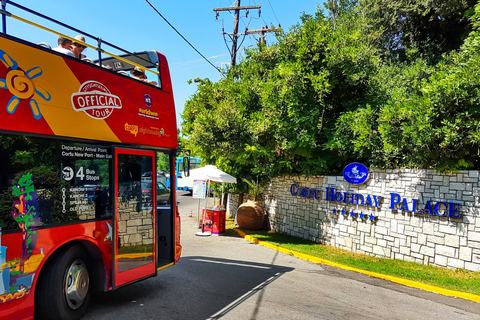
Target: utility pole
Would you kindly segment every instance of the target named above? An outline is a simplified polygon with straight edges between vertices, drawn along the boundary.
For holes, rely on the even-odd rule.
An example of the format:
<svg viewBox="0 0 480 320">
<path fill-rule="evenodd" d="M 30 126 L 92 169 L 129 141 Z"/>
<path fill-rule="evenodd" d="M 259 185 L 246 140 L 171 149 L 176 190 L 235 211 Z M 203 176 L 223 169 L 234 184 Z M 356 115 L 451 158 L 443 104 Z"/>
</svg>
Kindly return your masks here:
<svg viewBox="0 0 480 320">
<path fill-rule="evenodd" d="M 234 66 L 236 61 L 237 45 L 238 34 L 239 18 L 240 9 L 238 9 L 240 5 L 240 0 L 237 0 L 236 3 L 235 13 L 234 22 L 234 26 L 232 42 L 231 61 L 231 66 Z"/>
<path fill-rule="evenodd" d="M 249 30 L 247 29 L 245 33 L 248 35 L 249 34 L 261 34 L 259 41 L 259 44 L 266 44 L 265 35 L 268 32 L 277 32 L 281 31 L 281 27 L 280 24 L 278 28 L 272 27 L 274 28 L 270 28 L 267 26 L 261 28 L 263 29 Z"/>
<path fill-rule="evenodd" d="M 246 10 L 247 16 L 250 9 L 259 9 L 259 17 L 261 12 L 261 5 L 249 6 L 240 6 L 241 0 L 236 0 L 235 7 L 218 8 L 214 8 L 213 11 L 215 11 L 217 19 L 220 11 L 230 11 L 235 10 L 234 23 L 234 29 L 232 34 L 227 34 L 231 36 L 232 44 L 232 48 L 230 52 L 231 54 L 231 66 L 234 66 L 236 63 L 236 56 L 238 48 L 237 47 L 238 36 L 242 34 L 238 34 L 239 22 L 239 16 L 241 10 Z"/>
</svg>

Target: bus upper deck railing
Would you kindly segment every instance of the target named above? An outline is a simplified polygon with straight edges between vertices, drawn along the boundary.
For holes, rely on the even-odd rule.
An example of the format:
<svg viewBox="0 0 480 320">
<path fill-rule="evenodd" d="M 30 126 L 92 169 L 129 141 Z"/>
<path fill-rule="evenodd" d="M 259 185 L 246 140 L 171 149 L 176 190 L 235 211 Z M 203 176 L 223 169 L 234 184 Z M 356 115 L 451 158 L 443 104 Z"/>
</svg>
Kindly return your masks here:
<svg viewBox="0 0 480 320">
<path fill-rule="evenodd" d="M 7 0 L 1 0 L 1 6 L 0 13 L 2 16 L 2 33 L 7 34 L 6 18 L 10 17 L 22 22 L 26 23 L 41 29 L 65 38 L 90 48 L 98 52 L 98 64 L 102 66 L 102 53 L 131 65 L 135 66 L 159 76 L 159 72 L 146 68 L 140 64 L 124 58 L 102 49 L 102 44 L 107 45 L 126 54 L 133 56 L 150 64 L 153 63 L 152 62 L 126 50 L 90 34 L 49 17 L 11 1 Z M 19 9 L 52 22 L 58 25 L 71 30 L 75 32 L 96 40 L 97 46 L 92 45 L 51 29 L 8 12 L 6 8 L 7 3 Z M 157 71 L 158 69 L 158 63 L 157 65 Z"/>
</svg>

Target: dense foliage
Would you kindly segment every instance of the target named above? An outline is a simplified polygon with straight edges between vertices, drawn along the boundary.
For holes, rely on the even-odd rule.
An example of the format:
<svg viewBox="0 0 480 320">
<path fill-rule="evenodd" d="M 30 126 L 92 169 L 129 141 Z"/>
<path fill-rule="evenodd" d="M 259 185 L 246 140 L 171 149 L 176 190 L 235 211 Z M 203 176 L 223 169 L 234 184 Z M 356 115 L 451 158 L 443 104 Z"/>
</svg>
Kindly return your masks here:
<svg viewBox="0 0 480 320">
<path fill-rule="evenodd" d="M 195 79 L 199 90 L 186 102 L 182 132 L 186 139 L 185 144 L 205 161 L 241 178 L 257 181 L 265 181 L 274 176 L 286 174 L 316 174 L 339 173 L 345 164 L 359 160 L 370 166 L 381 168 L 411 167 L 432 168 L 443 171 L 471 168 L 479 169 L 480 115 L 479 101 L 480 75 L 476 70 L 480 60 L 479 5 L 475 14 L 474 6 L 478 1 L 464 0 L 385 0 L 333 1 L 327 3 L 325 11 L 319 8 L 315 16 L 303 15 L 300 22 L 288 31 L 277 35 L 277 43 L 268 47 L 262 45 L 248 52 L 241 62 L 225 72 L 225 78 L 215 82 L 205 79 Z"/>
</svg>

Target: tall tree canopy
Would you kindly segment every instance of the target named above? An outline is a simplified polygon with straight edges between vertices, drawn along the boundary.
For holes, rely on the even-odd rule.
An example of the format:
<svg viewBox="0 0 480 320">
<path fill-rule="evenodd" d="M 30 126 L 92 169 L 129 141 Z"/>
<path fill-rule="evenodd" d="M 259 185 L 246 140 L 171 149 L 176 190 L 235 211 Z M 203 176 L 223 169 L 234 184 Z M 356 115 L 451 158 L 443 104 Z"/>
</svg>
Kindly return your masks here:
<svg viewBox="0 0 480 320">
<path fill-rule="evenodd" d="M 473 8 L 478 0 L 360 0 L 360 6 L 367 17 L 373 30 L 378 30 L 383 34 L 378 48 L 386 54 L 391 55 L 396 59 L 407 60 L 406 52 L 413 49 L 430 63 L 435 63 L 440 60 L 442 54 L 454 50 L 458 50 L 472 29 L 470 19 L 474 12 Z"/>
<path fill-rule="evenodd" d="M 467 19 L 473 1 L 445 0 L 436 8 L 434 0 L 400 1 L 329 1 L 327 15 L 320 7 L 315 16 L 303 15 L 299 23 L 287 32 L 278 34 L 277 43 L 268 47 L 261 45 L 256 49 L 248 51 L 243 61 L 227 71 L 225 78 L 215 82 L 205 79 L 195 79 L 198 90 L 185 104 L 182 133 L 186 138 L 186 145 L 206 161 L 242 178 L 264 180 L 283 174 L 315 174 L 338 173 L 345 164 L 354 160 L 378 167 L 422 167 L 446 170 L 479 167 L 476 161 L 480 133 L 479 129 L 478 100 L 479 74 L 474 71 L 479 59 L 477 15 Z M 453 39 L 445 39 L 453 25 L 460 31 Z M 419 17 L 424 17 L 427 22 L 435 17 L 439 21 L 425 26 Z M 463 45 L 461 36 L 470 30 L 474 30 Z M 441 23 L 443 30 L 438 30 L 435 23 Z"/>
</svg>

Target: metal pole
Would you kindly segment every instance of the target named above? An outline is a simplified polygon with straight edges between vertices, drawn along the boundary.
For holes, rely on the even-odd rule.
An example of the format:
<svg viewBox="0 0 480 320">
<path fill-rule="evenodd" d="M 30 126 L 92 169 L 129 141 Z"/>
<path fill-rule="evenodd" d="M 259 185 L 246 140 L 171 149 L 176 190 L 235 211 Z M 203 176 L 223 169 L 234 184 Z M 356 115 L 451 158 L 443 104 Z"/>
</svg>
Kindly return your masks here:
<svg viewBox="0 0 480 320">
<path fill-rule="evenodd" d="M 5 35 L 6 33 L 6 0 L 2 0 L 2 31 Z"/>
<path fill-rule="evenodd" d="M 200 197 L 198 200 L 197 216 L 198 229 L 199 227 L 200 229 L 200 213 L 199 215 L 200 207 Z"/>
<path fill-rule="evenodd" d="M 101 49 L 101 45 L 102 41 L 101 38 L 98 38 L 97 41 L 97 48 L 98 54 L 99 60 L 98 58 L 99 64 L 99 66 L 102 66 L 102 57 L 101 53 L 104 51 Z"/>
<path fill-rule="evenodd" d="M 204 198 L 206 198 L 205 211 L 208 205 L 209 190 L 210 188 L 210 180 L 206 180 L 208 181 L 207 191 L 206 189 L 206 197 Z"/>
</svg>

